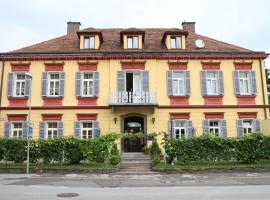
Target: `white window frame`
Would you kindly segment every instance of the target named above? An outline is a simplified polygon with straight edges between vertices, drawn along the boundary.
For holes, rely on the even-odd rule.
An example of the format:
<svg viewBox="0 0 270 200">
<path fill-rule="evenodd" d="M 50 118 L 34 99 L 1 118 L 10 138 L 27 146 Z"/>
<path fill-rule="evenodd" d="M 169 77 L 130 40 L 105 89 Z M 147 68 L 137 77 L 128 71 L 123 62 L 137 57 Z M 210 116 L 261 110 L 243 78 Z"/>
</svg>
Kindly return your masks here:
<svg viewBox="0 0 270 200">
<path fill-rule="evenodd" d="M 173 136 L 177 139 L 182 139 L 182 135 L 181 132 L 183 129 L 184 133 L 184 137 L 185 139 L 188 135 L 187 122 L 187 120 L 184 120 L 174 119 L 174 123 L 176 126 L 176 122 L 177 122 L 181 123 L 179 124 L 184 123 L 184 126 L 178 126 L 172 127 L 175 129 L 173 129 L 174 131 Z M 179 132 L 178 138 L 176 134 L 177 133 L 178 130 Z"/>
<path fill-rule="evenodd" d="M 49 97 L 56 97 L 60 96 L 60 86 L 61 88 L 60 84 L 60 73 L 58 72 L 48 72 L 48 82 L 47 89 L 48 87 L 47 91 L 48 89 L 47 93 Z M 50 94 L 50 88 L 51 90 L 50 86 L 52 82 L 54 83 L 53 92 L 54 94 Z M 59 78 L 59 79 L 51 79 L 51 75 L 53 75 L 54 74 L 58 74 Z M 55 94 L 56 92 L 56 88 L 55 86 L 58 81 L 59 88 L 58 86 L 58 95 Z"/>
<path fill-rule="evenodd" d="M 212 119 L 210 120 L 209 121 L 209 125 L 208 123 L 209 129 L 209 133 L 211 134 L 215 134 L 216 136 L 220 136 L 221 134 L 221 130 L 222 132 L 221 127 L 221 123 L 220 125 L 221 121 L 220 119 Z M 211 121 L 212 122 L 216 122 L 219 124 L 216 126 L 210 126 Z M 215 132 L 215 130 L 218 130 L 218 133 Z M 212 133 L 210 129 L 214 130 L 213 131 Z"/>
<path fill-rule="evenodd" d="M 170 40 L 171 49 L 181 49 L 182 47 L 182 37 L 180 36 L 172 36 L 171 35 Z"/>
<path fill-rule="evenodd" d="M 219 84 L 218 71 L 206 71 L 206 87 L 207 95 L 219 95 Z M 212 78 L 214 77 L 209 77 L 210 72 L 211 73 L 214 73 L 214 75 L 216 77 Z M 214 85 L 216 88 L 216 92 L 213 91 Z M 210 85 L 208 88 L 208 83 L 210 83 Z M 209 90 L 210 87 L 210 92 Z"/>
<path fill-rule="evenodd" d="M 84 97 L 93 97 L 94 95 L 94 73 L 89 71 L 90 72 L 86 71 L 82 73 L 81 86 L 82 90 L 81 91 L 82 94 L 80 94 Z M 87 93 L 90 91 L 90 82 L 92 82 L 92 91 L 91 95 L 89 92 L 89 94 L 84 94 L 84 85 L 85 81 L 87 84 Z M 84 76 L 86 74 L 92 74 L 92 79 L 85 79 Z"/>
<path fill-rule="evenodd" d="M 248 71 L 239 71 L 239 85 L 240 95 L 248 95 L 252 94 L 251 79 L 251 73 Z M 243 74 L 243 73 L 247 74 L 247 77 L 243 78 L 241 78 L 241 74 Z M 247 91 L 246 89 L 247 87 Z"/>
<path fill-rule="evenodd" d="M 127 36 L 127 48 L 130 49 L 138 49 L 139 47 L 139 36 Z M 131 40 L 131 43 L 128 41 Z"/>
<path fill-rule="evenodd" d="M 186 92 L 186 80 L 185 73 L 181 71 L 173 71 L 172 76 L 172 88 L 173 96 L 185 96 Z M 180 82 L 182 82 L 183 91 L 181 94 L 180 91 Z M 183 78 L 175 77 L 175 75 L 176 73 L 180 73 L 182 77 Z M 177 91 L 176 94 L 174 90 L 175 86 L 175 81 L 177 82 L 176 87 L 177 87 Z"/>
<path fill-rule="evenodd" d="M 58 126 L 58 122 L 56 121 L 47 121 L 46 123 L 46 127 L 45 131 L 46 129 L 45 137 L 46 139 L 50 139 L 57 138 L 59 133 Z M 53 128 L 49 128 L 49 124 L 51 123 L 55 123 L 56 125 L 56 129 L 55 127 Z M 49 131 L 52 131 L 52 137 L 49 138 Z M 56 131 L 56 134 L 53 132 Z"/>
<path fill-rule="evenodd" d="M 95 36 L 85 36 L 84 39 L 84 49 L 95 49 Z"/>
<path fill-rule="evenodd" d="M 25 89 L 26 81 L 26 77 L 24 73 L 15 73 L 14 81 L 13 96 L 16 97 L 24 97 L 25 95 Z M 22 80 L 18 80 L 18 76 L 21 75 L 25 76 L 24 77 L 24 79 Z M 20 92 L 19 93 L 21 94 L 17 94 L 17 83 L 19 83 L 19 88 Z M 24 94 L 21 93 L 24 92 Z"/>
<path fill-rule="evenodd" d="M 86 121 L 81 121 L 81 130 L 80 137 L 83 139 L 90 139 L 94 138 L 94 131 L 93 124 L 93 120 L 90 120 Z M 84 123 L 92 123 L 92 127 L 90 129 L 89 127 L 85 128 L 83 126 Z M 87 131 L 86 136 L 86 138 L 83 137 L 83 131 Z M 89 137 L 89 131 L 92 131 L 92 137 Z"/>
<path fill-rule="evenodd" d="M 11 124 L 11 133 L 10 137 L 13 138 L 18 138 L 16 139 L 23 138 L 23 122 L 21 121 L 12 121 Z M 21 137 L 18 136 L 18 132 L 16 136 L 14 135 L 14 131 L 19 132 L 17 131 L 21 131 Z M 21 124 L 21 128 L 16 128 L 13 126 L 17 123 Z"/>
<path fill-rule="evenodd" d="M 254 119 L 245 119 L 241 120 L 243 121 L 243 134 L 246 135 L 250 133 L 253 133 L 254 131 Z M 252 122 L 250 124 L 252 125 L 250 126 L 245 125 L 245 121 L 248 122 Z M 248 129 L 251 129 L 251 132 L 248 132 Z"/>
</svg>

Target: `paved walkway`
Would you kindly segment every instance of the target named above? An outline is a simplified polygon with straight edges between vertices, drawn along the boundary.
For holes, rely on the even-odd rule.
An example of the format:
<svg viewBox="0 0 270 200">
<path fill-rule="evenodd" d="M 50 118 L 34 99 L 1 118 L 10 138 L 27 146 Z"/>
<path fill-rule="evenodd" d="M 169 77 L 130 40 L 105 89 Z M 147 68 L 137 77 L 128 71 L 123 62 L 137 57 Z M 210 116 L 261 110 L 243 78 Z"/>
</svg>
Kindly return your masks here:
<svg viewBox="0 0 270 200">
<path fill-rule="evenodd" d="M 45 174 L 41 175 L 35 174 L 28 175 L 20 174 L 0 174 L 0 186 L 6 185 L 23 186 L 53 186 L 58 187 L 62 186 L 73 187 L 98 188 L 102 188 L 106 187 L 110 188 L 119 187 L 171 187 L 194 186 L 234 186 L 257 185 L 270 185 L 270 173 L 214 173 L 192 174 L 168 174 L 152 173 L 141 175 L 137 175 L 119 174 L 116 173 L 112 174 L 77 174 L 57 175 Z"/>
</svg>

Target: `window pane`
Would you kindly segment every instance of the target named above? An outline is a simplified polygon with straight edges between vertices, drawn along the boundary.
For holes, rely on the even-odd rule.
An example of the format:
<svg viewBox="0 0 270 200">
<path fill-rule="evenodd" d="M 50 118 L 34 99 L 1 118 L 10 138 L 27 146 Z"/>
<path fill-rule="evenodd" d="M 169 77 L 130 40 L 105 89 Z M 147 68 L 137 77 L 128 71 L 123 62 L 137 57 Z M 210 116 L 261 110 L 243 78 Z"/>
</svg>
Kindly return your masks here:
<svg viewBox="0 0 270 200">
<path fill-rule="evenodd" d="M 127 45 L 128 48 L 133 48 L 132 45 L 133 45 L 132 42 L 133 44 L 132 37 L 128 37 L 127 39 L 128 45 L 127 43 L 128 47 Z"/>
<path fill-rule="evenodd" d="M 173 94 L 178 94 L 178 80 L 173 80 Z"/>
<path fill-rule="evenodd" d="M 176 48 L 181 48 L 181 37 L 176 37 Z"/>
<path fill-rule="evenodd" d="M 133 37 L 133 48 L 138 48 L 138 37 Z"/>
<path fill-rule="evenodd" d="M 90 42 L 88 37 L 85 37 L 84 40 L 84 48 L 89 48 L 90 46 Z"/>
<path fill-rule="evenodd" d="M 93 48 L 94 50 L 95 46 L 95 37 L 90 37 L 90 48 Z"/>
<path fill-rule="evenodd" d="M 176 48 L 176 42 L 175 38 L 171 38 L 171 48 Z"/>
<path fill-rule="evenodd" d="M 93 79 L 93 74 L 91 73 L 84 73 L 84 79 Z"/>
</svg>

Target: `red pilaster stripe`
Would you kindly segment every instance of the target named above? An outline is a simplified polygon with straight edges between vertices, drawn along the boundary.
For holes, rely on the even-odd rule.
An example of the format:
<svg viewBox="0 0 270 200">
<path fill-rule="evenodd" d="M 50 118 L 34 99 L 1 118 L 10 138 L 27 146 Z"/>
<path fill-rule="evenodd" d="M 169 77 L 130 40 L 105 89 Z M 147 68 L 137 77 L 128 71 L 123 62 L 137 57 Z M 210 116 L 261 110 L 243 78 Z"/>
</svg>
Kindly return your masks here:
<svg viewBox="0 0 270 200">
<path fill-rule="evenodd" d="M 98 62 L 78 62 L 80 72 L 81 71 L 85 71 L 89 70 L 96 71 L 97 69 Z"/>
<path fill-rule="evenodd" d="M 63 71 L 64 67 L 64 62 L 60 63 L 44 63 L 45 65 L 45 71 Z"/>
<path fill-rule="evenodd" d="M 220 66 L 221 62 L 217 62 L 211 61 L 213 62 L 209 61 L 203 61 L 201 62 L 202 66 L 202 69 L 205 70 L 220 70 Z"/>
<path fill-rule="evenodd" d="M 45 121 L 61 121 L 62 119 L 63 114 L 42 114 L 42 120 Z"/>
<path fill-rule="evenodd" d="M 27 114 L 7 114 L 8 120 L 9 121 L 27 121 Z"/>
<path fill-rule="evenodd" d="M 223 119 L 224 117 L 224 112 L 204 112 L 205 118 L 206 119 Z"/>
<path fill-rule="evenodd" d="M 170 119 L 189 119 L 190 117 L 190 113 L 180 113 L 172 112 L 174 113 L 169 113 L 170 115 Z"/>
<path fill-rule="evenodd" d="M 257 118 L 257 112 L 236 112 L 238 113 L 238 117 L 241 119 L 246 118 Z"/>
<path fill-rule="evenodd" d="M 98 114 L 97 113 L 93 113 L 89 114 L 87 113 L 88 114 L 82 113 L 81 114 L 79 113 L 75 115 L 77 115 L 77 120 L 97 120 L 97 116 Z"/>
<path fill-rule="evenodd" d="M 13 72 L 28 72 L 30 67 L 30 62 L 28 63 L 11 63 L 11 68 Z"/>
<path fill-rule="evenodd" d="M 147 62 L 143 61 L 121 61 L 121 64 L 122 70 L 133 69 L 137 69 L 144 70 L 145 68 L 145 63 Z"/>
</svg>

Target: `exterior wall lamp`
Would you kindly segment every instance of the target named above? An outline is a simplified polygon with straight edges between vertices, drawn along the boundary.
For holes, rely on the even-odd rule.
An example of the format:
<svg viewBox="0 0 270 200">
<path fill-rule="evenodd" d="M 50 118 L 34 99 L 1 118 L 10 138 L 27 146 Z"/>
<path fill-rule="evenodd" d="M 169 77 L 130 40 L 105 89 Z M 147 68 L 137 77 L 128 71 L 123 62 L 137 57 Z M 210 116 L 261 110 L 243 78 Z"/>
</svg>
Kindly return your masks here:
<svg viewBox="0 0 270 200">
<path fill-rule="evenodd" d="M 115 125 L 116 124 L 118 119 L 115 117 L 114 120 Z"/>
<path fill-rule="evenodd" d="M 154 116 L 152 119 L 152 123 L 154 124 L 156 119 Z"/>
</svg>

